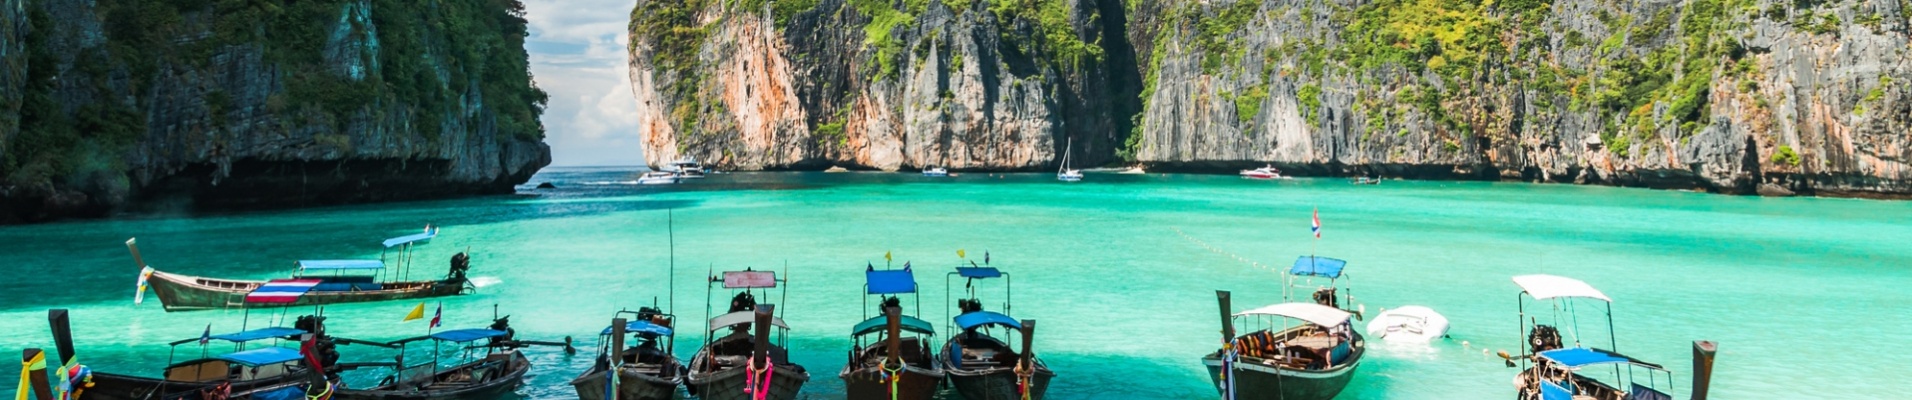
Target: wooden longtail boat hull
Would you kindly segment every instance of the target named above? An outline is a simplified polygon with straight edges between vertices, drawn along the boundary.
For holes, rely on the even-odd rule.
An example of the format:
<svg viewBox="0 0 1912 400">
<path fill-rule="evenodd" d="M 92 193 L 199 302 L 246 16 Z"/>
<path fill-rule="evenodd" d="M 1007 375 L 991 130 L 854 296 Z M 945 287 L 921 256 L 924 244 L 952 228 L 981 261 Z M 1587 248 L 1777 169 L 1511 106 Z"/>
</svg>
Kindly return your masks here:
<svg viewBox="0 0 1912 400">
<path fill-rule="evenodd" d="M 1021 400 L 1018 378 L 1012 369 L 992 369 L 981 373 L 974 373 L 970 371 L 950 370 L 948 376 L 952 384 L 965 400 Z M 1044 398 L 1048 384 L 1055 374 L 1045 367 L 1039 368 L 1031 375 L 1029 385 L 1030 399 L 1037 400 Z"/>
<path fill-rule="evenodd" d="M 882 379 L 882 371 L 874 369 L 867 369 L 844 372 L 839 376 L 845 383 L 847 398 L 852 400 L 865 399 L 883 400 L 887 399 L 910 400 L 925 400 L 934 398 L 944 375 L 940 370 L 930 370 L 912 367 L 906 367 L 901 373 L 901 378 L 896 384 L 896 393 L 892 395 L 890 384 Z"/>
<path fill-rule="evenodd" d="M 200 399 L 215 391 L 229 393 L 228 399 L 249 399 L 252 393 L 261 389 L 274 389 L 290 386 L 305 388 L 309 378 L 303 374 L 287 375 L 271 378 L 232 382 L 228 390 L 218 390 L 219 382 L 183 382 L 108 373 L 94 372 L 93 377 L 94 387 L 85 390 L 81 396 L 86 400 L 134 400 L 157 399 Z"/>
<path fill-rule="evenodd" d="M 1324 370 L 1302 370 L 1245 362 L 1235 363 L 1236 400 L 1326 400 L 1334 398 L 1348 385 L 1361 360 L 1356 356 L 1347 364 Z M 1221 359 L 1213 354 L 1202 359 L 1211 380 L 1219 391 L 1223 382 L 1221 378 Z"/>
<path fill-rule="evenodd" d="M 672 399 L 677 393 L 682 380 L 681 373 L 668 378 L 629 370 L 620 370 L 617 400 L 655 400 Z M 595 368 L 574 379 L 571 383 L 575 388 L 581 400 L 605 400 L 604 394 L 607 383 L 605 379 L 607 375 L 603 369 Z"/>
<path fill-rule="evenodd" d="M 747 377 L 745 368 L 731 368 L 714 372 L 702 373 L 693 372 L 688 379 L 688 385 L 696 389 L 698 398 L 708 400 L 752 400 L 752 395 L 746 392 Z M 771 379 L 769 395 L 765 399 L 776 400 L 796 399 L 800 389 L 809 378 L 807 373 L 797 368 L 787 365 L 776 365 L 774 375 Z"/>
<path fill-rule="evenodd" d="M 404 384 L 394 384 L 375 387 L 363 390 L 340 389 L 334 396 L 335 399 L 346 400 L 435 400 L 486 399 L 497 398 L 510 393 L 522 385 L 524 377 L 530 367 L 530 362 L 521 354 L 513 352 L 511 356 L 512 369 L 506 375 L 494 378 L 478 384 L 461 386 L 453 388 L 434 388 L 432 384 L 422 388 Z M 443 375 L 455 372 L 458 368 L 439 373 Z"/>
<path fill-rule="evenodd" d="M 266 281 L 233 280 L 190 276 L 154 271 L 148 282 L 166 311 L 202 310 L 246 307 L 245 296 Z M 277 304 L 249 304 L 253 307 L 268 306 L 299 306 L 439 297 L 463 294 L 467 285 L 462 281 L 441 280 L 437 281 L 414 281 L 381 283 L 385 289 L 360 291 L 318 291 L 308 292 L 295 303 Z"/>
</svg>

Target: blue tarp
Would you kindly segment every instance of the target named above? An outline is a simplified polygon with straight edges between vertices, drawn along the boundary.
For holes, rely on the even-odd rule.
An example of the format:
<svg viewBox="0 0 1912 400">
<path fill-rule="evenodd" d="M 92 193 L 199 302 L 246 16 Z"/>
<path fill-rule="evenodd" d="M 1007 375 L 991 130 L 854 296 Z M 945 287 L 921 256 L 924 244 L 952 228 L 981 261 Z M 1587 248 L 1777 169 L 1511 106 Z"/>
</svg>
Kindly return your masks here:
<svg viewBox="0 0 1912 400">
<path fill-rule="evenodd" d="M 654 324 L 648 321 L 627 321 L 625 329 L 629 333 L 649 333 L 664 336 L 672 336 L 674 331 L 670 328 Z M 610 335 L 612 332 L 612 327 L 606 327 L 599 335 Z"/>
<path fill-rule="evenodd" d="M 298 262 L 299 268 L 306 270 L 358 270 L 383 269 L 384 265 L 382 261 L 378 260 L 302 260 Z"/>
<path fill-rule="evenodd" d="M 481 339 L 502 336 L 507 332 L 497 330 L 485 329 L 460 329 L 435 333 L 428 337 L 438 340 L 463 343 Z"/>
<path fill-rule="evenodd" d="M 214 358 L 252 367 L 298 360 L 303 357 L 298 351 L 280 347 L 267 347 L 264 348 L 233 353 L 219 356 Z"/>
<path fill-rule="evenodd" d="M 1541 381 L 1541 395 L 1542 400 L 1571 400 L 1573 396 L 1571 391 L 1550 381 Z"/>
<path fill-rule="evenodd" d="M 1570 369 L 1576 369 L 1590 365 L 1611 364 L 1631 364 L 1656 369 L 1662 369 L 1657 365 L 1645 362 L 1607 350 L 1577 347 L 1545 351 L 1537 355 L 1542 358 L 1553 362 Z"/>
<path fill-rule="evenodd" d="M 1002 273 L 998 269 L 991 267 L 957 267 L 958 275 L 968 278 L 994 278 L 1001 277 Z"/>
<path fill-rule="evenodd" d="M 397 237 L 384 240 L 382 243 L 384 247 L 391 247 L 432 239 L 437 234 L 438 229 L 434 227 L 422 233 Z"/>
<path fill-rule="evenodd" d="M 1022 327 L 1018 321 L 1006 315 L 994 312 L 986 311 L 977 311 L 959 315 L 953 319 L 962 329 L 971 329 L 979 326 L 988 325 L 1001 325 L 1016 329 L 1021 329 Z"/>
<path fill-rule="evenodd" d="M 887 294 L 914 293 L 917 289 L 917 285 L 909 268 L 900 270 L 866 270 L 867 294 Z"/>
<path fill-rule="evenodd" d="M 233 342 L 244 342 L 263 339 L 302 335 L 308 332 L 299 329 L 282 327 L 271 327 L 240 332 L 215 335 L 210 336 L 210 339 L 230 341 Z"/>
<path fill-rule="evenodd" d="M 1341 275 L 1346 263 L 1344 260 L 1324 257 L 1306 256 L 1300 256 L 1295 262 L 1289 272 L 1293 275 L 1309 275 L 1326 277 L 1332 279 L 1338 279 Z"/>
<path fill-rule="evenodd" d="M 926 335 L 934 335 L 934 329 L 930 323 L 914 317 L 905 315 L 900 317 L 900 328 L 904 331 L 914 332 Z M 853 328 L 853 337 L 887 330 L 887 321 L 885 317 L 879 316 L 856 324 Z"/>
</svg>

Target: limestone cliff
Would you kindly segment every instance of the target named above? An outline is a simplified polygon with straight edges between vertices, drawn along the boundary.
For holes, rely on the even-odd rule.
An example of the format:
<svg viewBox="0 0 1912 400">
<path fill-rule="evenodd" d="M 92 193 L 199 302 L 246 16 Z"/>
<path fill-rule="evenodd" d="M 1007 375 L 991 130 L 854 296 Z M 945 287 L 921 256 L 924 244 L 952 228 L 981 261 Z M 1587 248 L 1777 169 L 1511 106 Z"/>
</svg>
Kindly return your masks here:
<svg viewBox="0 0 1912 400">
<path fill-rule="evenodd" d="M 538 119 L 546 97 L 530 80 L 524 46 L 523 7 L 514 0 L 330 0 L 287 2 L 264 0 L 5 0 L 5 22 L 0 24 L 0 86 L 5 88 L 0 126 L 0 223 L 156 209 L 193 210 L 291 206 L 507 192 L 551 160 Z"/>
</svg>

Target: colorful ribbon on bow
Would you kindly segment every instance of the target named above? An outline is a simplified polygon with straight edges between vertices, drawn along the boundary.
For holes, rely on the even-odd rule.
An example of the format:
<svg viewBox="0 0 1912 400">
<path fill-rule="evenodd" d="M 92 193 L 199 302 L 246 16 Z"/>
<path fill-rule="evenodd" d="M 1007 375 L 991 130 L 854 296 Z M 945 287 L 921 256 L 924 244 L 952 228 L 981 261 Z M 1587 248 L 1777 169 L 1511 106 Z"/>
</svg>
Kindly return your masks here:
<svg viewBox="0 0 1912 400">
<path fill-rule="evenodd" d="M 39 352 L 32 358 L 22 362 L 22 368 L 16 400 L 28 400 L 31 389 L 31 375 L 36 371 L 43 371 L 45 368 L 45 352 Z"/>
</svg>

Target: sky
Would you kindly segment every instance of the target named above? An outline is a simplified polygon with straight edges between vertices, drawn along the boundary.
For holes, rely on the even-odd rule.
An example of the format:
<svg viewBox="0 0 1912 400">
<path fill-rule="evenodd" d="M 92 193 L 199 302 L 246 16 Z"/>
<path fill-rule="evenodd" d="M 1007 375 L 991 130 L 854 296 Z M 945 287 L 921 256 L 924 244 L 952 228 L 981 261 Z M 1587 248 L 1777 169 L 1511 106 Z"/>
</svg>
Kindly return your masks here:
<svg viewBox="0 0 1912 400">
<path fill-rule="evenodd" d="M 526 42 L 535 82 L 550 95 L 543 117 L 547 143 L 552 147 L 553 166 L 639 165 L 643 163 L 633 95 L 627 70 L 626 25 L 635 0 L 525 0 L 530 35 Z"/>
</svg>

